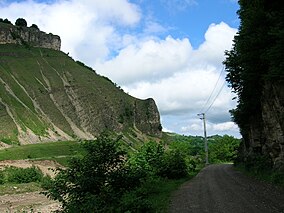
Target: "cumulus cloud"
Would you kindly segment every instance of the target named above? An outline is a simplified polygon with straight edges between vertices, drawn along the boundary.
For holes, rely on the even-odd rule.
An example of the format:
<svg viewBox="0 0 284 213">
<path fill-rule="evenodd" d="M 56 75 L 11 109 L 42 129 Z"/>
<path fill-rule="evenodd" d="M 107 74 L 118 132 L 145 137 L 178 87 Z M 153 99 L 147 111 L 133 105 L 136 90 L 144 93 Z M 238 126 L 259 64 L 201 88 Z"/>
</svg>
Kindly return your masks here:
<svg viewBox="0 0 284 213">
<path fill-rule="evenodd" d="M 181 116 L 174 119 L 179 119 L 179 124 L 176 125 L 173 121 L 165 122 L 172 124 L 165 127 L 171 130 L 185 132 L 186 128 L 182 127 L 181 123 L 186 121 L 185 117 L 195 115 L 203 110 L 208 112 L 207 118 L 210 123 L 224 123 L 230 120 L 229 110 L 235 107 L 235 103 L 231 101 L 233 97 L 225 81 L 225 74 L 222 70 L 222 62 L 224 59 L 224 51 L 231 48 L 233 38 L 237 30 L 230 27 L 225 23 L 222 22 L 218 24 L 211 24 L 205 34 L 205 40 L 197 49 L 193 49 L 188 38 L 179 39 L 169 36 L 164 39 L 153 38 L 146 40 L 136 40 L 136 43 L 132 43 L 123 48 L 117 56 L 107 61 L 96 65 L 98 71 L 108 76 L 123 87 L 123 89 L 132 95 L 144 99 L 150 97 L 155 98 L 162 117 L 171 116 Z M 198 131 L 196 121 L 191 120 L 192 128 L 187 129 Z M 211 125 L 214 133 L 221 131 L 220 126 Z M 214 88 L 215 88 L 209 101 L 208 98 Z M 235 129 L 230 130 L 235 132 Z"/>
<path fill-rule="evenodd" d="M 91 66 L 99 73 L 108 77 L 121 86 L 125 91 L 134 96 L 142 99 L 150 97 L 154 98 L 160 111 L 164 128 L 170 131 L 191 134 L 202 133 L 202 124 L 196 115 L 203 107 L 204 111 L 212 104 L 207 116 L 209 129 L 213 133 L 221 132 L 238 131 L 230 121 L 229 109 L 233 108 L 235 103 L 231 101 L 232 97 L 230 90 L 226 85 L 220 90 L 223 85 L 225 73 L 221 73 L 220 81 L 216 83 L 222 69 L 222 62 L 224 58 L 224 51 L 231 48 L 233 38 L 237 30 L 222 22 L 213 24 L 209 26 L 204 36 L 205 40 L 198 48 L 194 49 L 190 42 L 190 38 L 175 38 L 170 35 L 158 38 L 157 34 L 167 32 L 167 28 L 158 23 L 154 18 L 145 17 L 140 7 L 127 0 L 110 0 L 106 1 L 96 0 L 58 0 L 47 3 L 33 0 L 9 2 L 1 0 L 0 5 L 0 13 L 3 18 L 7 18 L 14 22 L 17 18 L 22 17 L 26 19 L 29 25 L 36 24 L 44 31 L 60 35 L 62 42 L 62 50 L 69 53 L 73 58 L 78 59 Z M 192 0 L 181 1 L 173 0 L 162 0 L 168 5 L 175 4 L 180 10 L 197 3 Z M 216 90 L 207 104 L 206 100 L 216 85 Z M 220 94 L 213 103 L 219 90 Z"/>
<path fill-rule="evenodd" d="M 140 22 L 141 16 L 139 8 L 134 4 L 129 3 L 127 0 L 111 0 L 107 1 L 93 0 L 59 0 L 52 3 L 38 2 L 32 0 L 16 2 L 3 4 L 0 9 L 1 16 L 9 19 L 14 22 L 19 17 L 25 18 L 30 24 L 35 23 L 44 31 L 60 35 L 62 42 L 62 50 L 69 52 L 74 58 L 78 58 L 86 62 L 107 58 L 113 49 L 117 48 L 117 40 L 120 36 L 118 34 L 118 29 L 128 27 L 132 27 Z"/>
<path fill-rule="evenodd" d="M 96 64 L 97 70 L 103 74 L 109 76 L 116 82 L 122 85 L 128 85 L 137 82 L 153 82 L 172 75 L 177 71 L 182 69 L 186 66 L 190 53 L 192 49 L 191 45 L 187 39 L 174 39 L 170 36 L 169 36 L 163 40 L 151 39 L 130 44 L 120 51 L 118 56 L 105 62 Z"/>
</svg>

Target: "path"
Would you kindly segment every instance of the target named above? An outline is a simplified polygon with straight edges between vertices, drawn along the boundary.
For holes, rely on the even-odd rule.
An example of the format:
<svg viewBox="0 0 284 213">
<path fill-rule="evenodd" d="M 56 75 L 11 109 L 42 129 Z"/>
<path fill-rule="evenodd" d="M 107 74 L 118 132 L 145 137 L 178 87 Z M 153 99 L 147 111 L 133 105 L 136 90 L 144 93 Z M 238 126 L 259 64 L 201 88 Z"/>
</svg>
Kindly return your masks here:
<svg viewBox="0 0 284 213">
<path fill-rule="evenodd" d="M 177 191 L 173 195 L 170 206 L 170 213 L 203 213 L 207 212 L 214 213 L 284 213 L 284 190 L 252 179 L 233 169 L 233 165 L 227 164 L 221 164 L 219 165 L 210 165 L 205 168 L 193 179 L 185 184 Z"/>
</svg>

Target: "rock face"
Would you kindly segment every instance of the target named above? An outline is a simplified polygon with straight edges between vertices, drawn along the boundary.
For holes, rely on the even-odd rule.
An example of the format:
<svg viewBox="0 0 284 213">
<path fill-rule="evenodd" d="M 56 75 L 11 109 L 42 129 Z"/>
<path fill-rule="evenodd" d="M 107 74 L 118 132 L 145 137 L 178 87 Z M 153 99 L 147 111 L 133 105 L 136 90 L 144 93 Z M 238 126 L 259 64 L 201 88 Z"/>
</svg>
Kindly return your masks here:
<svg viewBox="0 0 284 213">
<path fill-rule="evenodd" d="M 248 134 L 244 136 L 243 157 L 245 161 L 249 157 L 255 154 L 260 154 L 268 156 L 271 158 L 274 169 L 284 171 L 284 85 L 281 81 L 277 83 L 269 81 L 267 81 L 263 87 L 261 103 L 261 114 L 254 117 L 249 125 L 249 129 Z"/>
<path fill-rule="evenodd" d="M 24 27 L 19 27 L 9 24 L 0 23 L 0 44 L 14 44 L 29 45 L 35 47 L 50 48 L 48 49 L 60 50 L 61 45 L 61 41 L 59 36 L 50 34 L 45 34 L 47 33 L 37 30 L 39 29 Z"/>
</svg>

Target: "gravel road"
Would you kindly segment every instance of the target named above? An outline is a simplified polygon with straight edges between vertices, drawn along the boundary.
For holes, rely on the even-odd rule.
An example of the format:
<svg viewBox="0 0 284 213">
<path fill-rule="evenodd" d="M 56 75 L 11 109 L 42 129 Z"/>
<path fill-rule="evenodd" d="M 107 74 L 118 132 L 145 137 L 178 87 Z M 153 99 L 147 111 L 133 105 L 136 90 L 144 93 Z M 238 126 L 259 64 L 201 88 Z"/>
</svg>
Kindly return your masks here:
<svg viewBox="0 0 284 213">
<path fill-rule="evenodd" d="M 181 188 L 175 192 L 172 198 L 170 206 L 170 213 L 203 213 L 207 212 L 214 213 L 284 213 L 284 190 L 271 185 L 260 182 L 245 176 L 238 171 L 234 170 L 233 165 L 227 164 L 222 164 L 218 165 L 210 165 L 203 169 L 195 178 L 181 186 Z"/>
</svg>

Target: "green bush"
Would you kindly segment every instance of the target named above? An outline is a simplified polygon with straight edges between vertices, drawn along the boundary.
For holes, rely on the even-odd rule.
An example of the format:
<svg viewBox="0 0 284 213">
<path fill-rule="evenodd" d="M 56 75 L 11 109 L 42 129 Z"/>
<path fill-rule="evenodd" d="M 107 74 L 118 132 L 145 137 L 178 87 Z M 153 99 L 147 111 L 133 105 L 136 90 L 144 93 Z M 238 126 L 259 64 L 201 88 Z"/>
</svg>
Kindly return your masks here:
<svg viewBox="0 0 284 213">
<path fill-rule="evenodd" d="M 187 167 L 186 163 L 185 158 L 182 154 L 182 153 L 177 150 L 172 150 L 168 152 L 164 154 L 164 155 L 162 163 L 163 164 L 160 168 L 158 175 L 162 177 L 166 177 L 170 179 L 178 179 L 186 177 L 188 174 Z"/>
<path fill-rule="evenodd" d="M 43 174 L 40 169 L 37 169 L 39 168 L 32 166 L 34 167 L 26 168 L 6 167 L 5 172 L 7 176 L 7 182 L 14 183 L 25 183 L 36 182 L 40 182 L 43 176 Z"/>
<path fill-rule="evenodd" d="M 85 155 L 80 158 L 75 158 L 71 160 L 68 168 L 64 170 L 61 169 L 53 181 L 47 192 L 44 193 L 51 198 L 62 202 L 63 212 L 113 212 L 113 209 L 119 201 L 120 197 L 129 187 L 128 183 L 124 177 L 127 172 L 124 165 L 125 163 L 125 152 L 120 149 L 120 145 L 117 139 L 112 139 L 105 134 L 102 134 L 97 140 L 84 142 L 83 147 L 86 151 Z"/>
<path fill-rule="evenodd" d="M 0 184 L 4 184 L 5 181 L 4 176 L 4 172 L 2 171 L 0 171 Z"/>
</svg>

